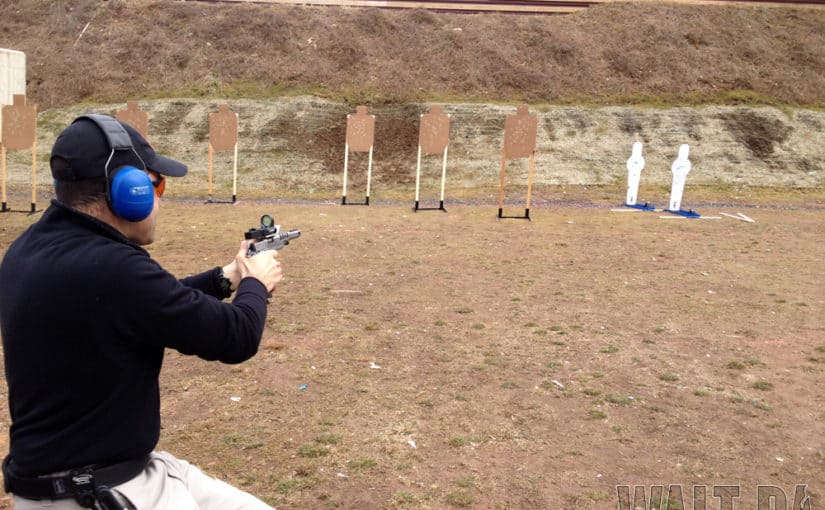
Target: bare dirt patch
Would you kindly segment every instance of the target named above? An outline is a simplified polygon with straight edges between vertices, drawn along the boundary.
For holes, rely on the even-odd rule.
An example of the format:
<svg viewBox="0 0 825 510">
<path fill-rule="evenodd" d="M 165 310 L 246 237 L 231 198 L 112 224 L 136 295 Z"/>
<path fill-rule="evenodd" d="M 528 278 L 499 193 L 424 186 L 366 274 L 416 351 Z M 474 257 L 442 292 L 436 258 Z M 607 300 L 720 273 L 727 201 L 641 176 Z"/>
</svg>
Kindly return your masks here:
<svg viewBox="0 0 825 510">
<path fill-rule="evenodd" d="M 662 219 L 651 213 L 612 213 L 606 208 L 538 207 L 532 221 L 496 220 L 494 207 L 451 206 L 448 213 L 413 213 L 406 207 L 297 206 L 247 203 L 211 206 L 165 202 L 153 255 L 179 276 L 226 261 L 240 236 L 264 212 L 271 212 L 287 228 L 301 228 L 304 234 L 283 252 L 287 278 L 270 305 L 269 327 L 258 357 L 240 366 L 222 366 L 168 352 L 162 378 L 164 428 L 160 445 L 257 494 L 280 508 L 500 508 L 545 509 L 616 508 L 616 484 L 742 484 L 741 503 L 751 508 L 757 484 L 779 485 L 791 493 L 796 483 L 807 483 L 814 507 L 821 504 L 825 482 L 825 402 L 819 390 L 825 368 L 825 295 L 819 276 L 825 255 L 822 211 L 785 211 L 774 208 L 720 208 L 718 212 L 745 212 L 757 221 Z M 0 253 L 34 217 L 9 213 L 0 227 Z"/>
<path fill-rule="evenodd" d="M 775 145 L 780 144 L 787 139 L 791 128 L 778 120 L 766 118 L 750 111 L 736 111 L 723 116 L 724 122 L 734 135 L 740 141 L 757 157 L 764 160 L 770 157 L 774 152 Z"/>
</svg>

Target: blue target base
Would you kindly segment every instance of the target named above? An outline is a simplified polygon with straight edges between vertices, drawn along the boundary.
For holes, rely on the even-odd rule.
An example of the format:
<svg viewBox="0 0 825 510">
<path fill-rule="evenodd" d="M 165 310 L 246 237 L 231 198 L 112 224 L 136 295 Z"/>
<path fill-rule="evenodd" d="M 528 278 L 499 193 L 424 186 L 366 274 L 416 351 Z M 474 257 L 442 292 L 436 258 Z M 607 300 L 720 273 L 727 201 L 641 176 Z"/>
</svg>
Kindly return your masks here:
<svg viewBox="0 0 825 510">
<path fill-rule="evenodd" d="M 666 210 L 665 212 L 689 218 L 698 218 L 702 216 L 699 213 L 691 209 L 689 210 Z"/>
<path fill-rule="evenodd" d="M 629 204 L 625 203 L 624 206 L 625 207 L 636 209 L 644 211 L 654 211 L 656 210 L 655 206 L 650 205 L 647 201 L 643 204 Z"/>
</svg>

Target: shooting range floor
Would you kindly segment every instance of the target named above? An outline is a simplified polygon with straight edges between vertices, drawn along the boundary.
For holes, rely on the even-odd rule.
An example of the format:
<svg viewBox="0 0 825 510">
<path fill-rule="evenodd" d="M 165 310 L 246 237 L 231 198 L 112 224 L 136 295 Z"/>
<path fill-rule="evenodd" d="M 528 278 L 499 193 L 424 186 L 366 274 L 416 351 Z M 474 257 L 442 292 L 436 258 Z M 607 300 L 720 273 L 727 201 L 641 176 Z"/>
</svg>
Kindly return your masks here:
<svg viewBox="0 0 825 510">
<path fill-rule="evenodd" d="M 614 213 L 603 207 L 537 207 L 531 211 L 533 220 L 495 220 L 496 206 L 448 205 L 448 212 L 411 212 L 411 204 L 362 207 L 241 202 L 233 206 L 167 201 L 162 205 L 158 241 L 150 251 L 167 269 L 180 276 L 229 261 L 243 233 L 268 212 L 286 229 L 300 228 L 303 235 L 281 252 L 286 278 L 272 300 L 265 339 L 256 358 L 238 366 L 223 366 L 169 352 L 162 375 L 163 430 L 160 446 L 284 509 L 351 508 L 416 508 L 616 509 L 616 485 L 682 484 L 688 509 L 692 485 L 740 484 L 742 506 L 753 509 L 757 485 L 776 485 L 792 496 L 796 484 L 806 484 L 816 509 L 825 494 L 825 401 L 820 390 L 825 366 L 825 298 L 821 277 L 825 252 L 824 211 L 793 197 L 770 208 L 699 208 L 702 215 L 743 212 L 753 223 L 722 216 L 719 220 L 660 219 L 658 213 Z M 38 215 L 12 214 L 1 217 L 0 252 Z M 524 212 L 516 205 L 508 213 Z"/>
</svg>

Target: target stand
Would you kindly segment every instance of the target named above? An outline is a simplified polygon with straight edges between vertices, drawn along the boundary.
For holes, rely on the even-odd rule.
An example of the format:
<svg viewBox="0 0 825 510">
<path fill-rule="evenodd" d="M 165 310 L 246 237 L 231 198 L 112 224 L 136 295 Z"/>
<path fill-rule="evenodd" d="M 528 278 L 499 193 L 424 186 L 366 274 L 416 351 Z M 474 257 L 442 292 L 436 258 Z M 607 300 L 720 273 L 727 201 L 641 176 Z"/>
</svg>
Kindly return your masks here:
<svg viewBox="0 0 825 510">
<path fill-rule="evenodd" d="M 422 149 L 419 144 L 418 153 L 418 160 L 416 174 L 416 183 L 415 200 L 413 208 L 413 212 L 439 210 L 445 212 L 447 212 L 444 206 L 446 176 L 447 154 L 447 149 L 445 146 L 443 153 L 442 168 L 441 187 L 440 198 L 438 207 L 420 207 L 420 184 L 421 162 Z"/>
<path fill-rule="evenodd" d="M 26 105 L 26 96 L 21 94 L 14 94 L 13 99 L 13 105 L 2 106 L 2 125 L 0 125 L 0 133 L 2 137 L 0 143 L 0 212 L 9 212 L 13 211 L 8 207 L 6 182 L 7 176 L 7 149 L 18 150 L 31 149 L 31 201 L 29 214 L 37 213 L 36 198 L 36 184 L 37 180 L 36 165 L 37 156 L 36 143 L 36 129 L 37 105 Z"/>
<path fill-rule="evenodd" d="M 356 114 L 347 114 L 347 126 L 346 133 L 342 196 L 341 205 L 362 205 L 369 207 L 374 143 L 375 115 L 367 114 L 367 106 L 359 105 L 356 109 Z M 347 203 L 347 187 L 349 160 L 349 152 L 368 152 L 367 182 L 365 199 L 364 203 Z"/>
<path fill-rule="evenodd" d="M 505 119 L 505 131 L 500 176 L 499 206 L 497 219 L 523 219 L 530 220 L 530 205 L 536 146 L 538 119 L 537 115 L 529 115 L 528 105 L 519 105 L 515 115 L 508 115 Z M 524 158 L 529 156 L 529 166 L 525 212 L 523 216 L 507 216 L 503 215 L 504 202 L 505 172 L 508 158 Z"/>
<path fill-rule="evenodd" d="M 637 204 L 637 197 L 641 174 L 645 165 L 645 161 L 642 155 L 642 143 L 637 141 L 633 143 L 631 157 L 627 160 L 626 165 L 628 172 L 627 190 L 625 203 L 623 205 L 628 208 L 643 211 L 656 211 L 655 207 L 646 202 L 643 204 Z"/>
<path fill-rule="evenodd" d="M 438 210 L 446 212 L 444 205 L 448 147 L 449 141 L 450 115 L 443 113 L 440 105 L 433 105 L 429 113 L 421 115 L 419 141 L 416 172 L 415 200 L 413 208 L 413 212 Z M 420 189 L 422 154 L 431 155 L 442 155 L 442 164 L 440 198 L 438 207 L 420 207 Z"/>
<path fill-rule="evenodd" d="M 513 215 L 507 216 L 503 214 L 504 198 L 504 182 L 506 163 L 506 154 L 502 159 L 500 179 L 499 210 L 498 210 L 497 219 L 525 219 L 531 222 L 530 211 L 532 179 L 534 168 L 534 153 L 530 153 L 528 177 L 527 194 L 525 206 L 525 211 L 523 216 L 515 216 Z"/>
<path fill-rule="evenodd" d="M 693 166 L 688 158 L 689 154 L 689 144 L 682 144 L 679 148 L 677 159 L 673 162 L 671 169 L 673 178 L 669 206 L 665 212 L 675 215 L 687 218 L 701 218 L 700 214 L 692 209 L 685 210 L 681 208 L 681 202 L 687 176 Z"/>
<path fill-rule="evenodd" d="M 209 113 L 209 136 L 208 159 L 208 197 L 205 203 L 212 203 L 235 204 L 237 200 L 238 141 L 238 130 L 239 118 L 237 113 L 231 111 L 228 104 L 220 104 L 218 112 Z M 213 169 L 214 153 L 222 151 L 233 151 L 233 176 L 231 200 L 214 200 L 213 195 Z"/>
</svg>

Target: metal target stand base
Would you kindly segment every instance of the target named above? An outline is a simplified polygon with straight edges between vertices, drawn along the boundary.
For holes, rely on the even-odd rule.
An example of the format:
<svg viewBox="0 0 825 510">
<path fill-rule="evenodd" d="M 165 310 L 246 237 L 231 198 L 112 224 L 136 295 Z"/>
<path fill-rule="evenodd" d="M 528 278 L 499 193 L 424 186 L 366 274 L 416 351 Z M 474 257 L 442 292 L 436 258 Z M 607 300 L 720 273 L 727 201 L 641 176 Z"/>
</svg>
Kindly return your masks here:
<svg viewBox="0 0 825 510">
<path fill-rule="evenodd" d="M 342 196 L 341 206 L 347 206 L 345 205 L 353 206 L 368 206 L 370 205 L 369 200 L 369 196 L 365 197 L 365 201 L 362 203 L 347 203 L 346 198 L 346 196 Z"/>
<path fill-rule="evenodd" d="M 442 211 L 446 213 L 447 211 L 444 206 L 444 202 L 445 201 L 441 200 L 438 207 L 420 207 L 419 201 L 415 201 L 413 208 L 412 207 L 413 212 L 424 211 Z"/>
<path fill-rule="evenodd" d="M 499 208 L 498 213 L 496 218 L 497 220 L 506 219 L 524 219 L 529 221 L 533 221 L 530 217 L 530 209 L 528 208 L 525 209 L 525 214 L 522 216 L 504 216 L 502 208 Z"/>
<path fill-rule="evenodd" d="M 237 199 L 236 195 L 233 195 L 231 200 L 217 200 L 212 198 L 211 196 L 207 198 L 207 200 L 203 203 L 208 204 L 231 204 L 233 205 L 237 203 Z"/>
<path fill-rule="evenodd" d="M 32 215 L 42 211 L 42 209 L 38 211 L 35 203 L 32 203 L 29 211 L 18 210 L 14 210 L 8 207 L 7 203 L 3 202 L 0 206 L 0 213 L 7 213 L 5 212 L 14 213 L 21 213 L 29 215 Z"/>
</svg>

